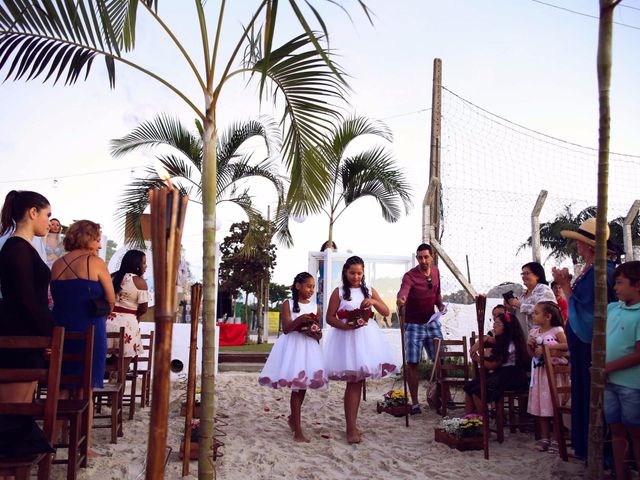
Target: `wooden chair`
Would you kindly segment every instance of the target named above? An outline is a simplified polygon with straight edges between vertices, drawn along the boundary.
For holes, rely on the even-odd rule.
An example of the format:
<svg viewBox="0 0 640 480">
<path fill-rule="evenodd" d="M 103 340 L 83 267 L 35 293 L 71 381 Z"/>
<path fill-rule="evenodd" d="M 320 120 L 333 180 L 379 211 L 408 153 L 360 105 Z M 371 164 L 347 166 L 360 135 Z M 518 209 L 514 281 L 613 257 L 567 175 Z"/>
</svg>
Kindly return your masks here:
<svg viewBox="0 0 640 480">
<path fill-rule="evenodd" d="M 107 355 L 112 355 L 115 361 L 107 364 L 106 372 L 110 381 L 101 388 L 93 388 L 93 394 L 96 404 L 95 406 L 97 414 L 94 414 L 94 423 L 93 428 L 111 428 L 111 443 L 117 444 L 117 436 L 123 436 L 123 398 L 125 381 L 124 360 L 124 327 L 121 327 L 119 333 L 112 332 L 107 334 L 107 339 L 114 339 L 118 341 L 117 347 L 111 347 L 107 348 Z M 110 415 L 101 415 L 101 407 L 105 398 L 111 409 Z M 110 419 L 110 423 L 104 423 L 96 424 L 95 420 L 102 420 L 105 419 Z"/>
<path fill-rule="evenodd" d="M 38 418 L 43 418 L 43 430 L 46 440 L 53 446 L 53 440 L 58 403 L 59 386 L 64 334 L 64 327 L 54 327 L 51 337 L 17 336 L 0 336 L 0 349 L 25 349 L 50 350 L 48 368 L 36 369 L 0 369 L 0 382 L 10 383 L 19 382 L 46 382 L 50 387 L 45 402 L 21 403 L 0 403 L 0 415 L 26 415 Z M 28 479 L 33 465 L 38 465 L 38 480 L 48 480 L 53 454 L 37 454 L 21 458 L 12 458 L 4 457 L 0 458 L 0 475 L 13 475 L 18 480 Z"/>
<path fill-rule="evenodd" d="M 79 353 L 71 353 L 67 351 L 63 353 L 63 363 L 80 363 L 84 366 L 82 375 L 61 375 L 60 383 L 61 387 L 68 385 L 80 385 L 79 389 L 75 393 L 75 398 L 59 399 L 57 419 L 68 422 L 69 430 L 68 443 L 59 443 L 55 445 L 56 449 L 65 448 L 69 451 L 66 459 L 56 457 L 53 464 L 67 464 L 67 480 L 76 480 L 78 468 L 85 468 L 87 464 L 88 454 L 89 419 L 92 388 L 92 371 L 94 336 L 94 326 L 91 325 L 85 332 L 65 332 L 65 342 L 74 341 L 81 341 L 84 346 L 84 351 Z"/>
<path fill-rule="evenodd" d="M 510 433 L 515 433 L 518 428 L 521 432 L 527 429 L 535 428 L 534 418 L 527 413 L 528 397 L 528 389 L 523 391 L 504 391 L 496 402 L 496 431 L 497 441 L 501 444 L 504 440 L 504 428 L 508 425 Z M 505 404 L 507 408 L 508 421 L 505 425 Z M 536 439 L 538 434 L 536 433 Z"/>
<path fill-rule="evenodd" d="M 567 446 L 570 445 L 570 440 L 565 435 L 565 426 L 563 420 L 563 415 L 571 415 L 571 409 L 569 402 L 571 396 L 570 373 L 570 365 L 554 365 L 552 361 L 552 355 L 548 345 L 544 345 L 544 356 L 545 368 L 551 394 L 554 415 L 553 420 L 553 428 L 558 445 L 558 452 L 563 461 L 568 461 L 568 455 Z M 566 385 L 559 386 L 557 380 L 559 374 L 565 374 L 567 379 Z"/>
<path fill-rule="evenodd" d="M 150 401 L 150 390 L 152 370 L 154 339 L 154 331 L 147 334 L 141 334 L 143 348 L 145 352 L 142 356 L 138 355 L 132 359 L 130 369 L 126 374 L 126 378 L 130 383 L 130 388 L 129 392 L 124 395 L 124 405 L 129 407 L 129 420 L 134 419 L 136 399 L 140 397 L 140 407 L 143 408 L 149 405 Z M 137 385 L 138 377 L 141 377 L 141 386 L 140 393 L 137 393 Z"/>
<path fill-rule="evenodd" d="M 436 367 L 436 382 L 440 385 L 441 403 L 440 415 L 446 416 L 447 412 L 447 404 L 450 399 L 450 386 L 463 386 L 469 381 L 470 377 L 468 360 L 467 339 L 465 335 L 461 340 L 443 340 L 436 338 L 435 343 L 436 351 L 440 350 L 439 358 Z M 464 377 L 451 376 L 450 373 L 455 370 L 463 370 Z"/>
</svg>

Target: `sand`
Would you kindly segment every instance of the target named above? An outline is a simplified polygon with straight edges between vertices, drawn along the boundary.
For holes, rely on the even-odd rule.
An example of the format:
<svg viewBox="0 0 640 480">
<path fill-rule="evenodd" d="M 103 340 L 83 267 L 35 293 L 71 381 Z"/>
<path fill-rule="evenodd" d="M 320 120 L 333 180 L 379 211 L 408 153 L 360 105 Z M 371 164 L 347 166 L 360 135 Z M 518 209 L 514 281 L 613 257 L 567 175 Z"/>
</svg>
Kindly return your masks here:
<svg viewBox="0 0 640 480">
<path fill-rule="evenodd" d="M 582 479 L 586 470 L 583 465 L 574 461 L 564 462 L 555 454 L 537 452 L 532 434 L 506 434 L 505 442 L 499 445 L 493 437 L 490 443 L 490 460 L 484 460 L 482 451 L 460 452 L 433 441 L 433 430 L 441 418 L 432 411 L 423 409 L 423 414 L 410 417 L 410 427 L 405 428 L 405 419 L 376 413 L 376 401 L 395 383 L 389 379 L 367 382 L 367 401 L 361 403 L 358 424 L 364 435 L 362 444 L 348 445 L 345 438 L 342 399 L 345 384 L 332 382 L 327 391 L 309 391 L 303 406 L 303 426 L 310 443 L 300 444 L 293 442 L 287 423 L 289 408 L 289 390 L 272 390 L 258 385 L 256 373 L 220 373 L 217 378 L 218 413 L 228 416 L 222 457 L 217 461 L 217 479 L 233 480 L 248 479 L 368 479 L 515 479 L 524 478 L 549 479 L 553 478 Z M 109 444 L 107 430 L 99 430 L 95 436 L 96 448 L 106 456 L 91 459 L 88 468 L 80 471 L 79 480 L 133 480 L 144 477 L 149 408 L 137 412 L 135 420 L 125 422 L 125 436 L 115 445 Z M 181 479 L 181 462 L 177 454 L 185 419 L 179 415 L 183 384 L 173 383 L 168 444 L 172 449 L 166 469 L 165 479 Z M 66 478 L 65 466 L 54 466 L 53 480 Z M 197 462 L 193 460 L 189 478 L 197 478 Z M 453 410 L 452 415 L 462 415 L 462 410 Z M 421 385 L 420 395 L 424 398 L 424 389 Z"/>
</svg>

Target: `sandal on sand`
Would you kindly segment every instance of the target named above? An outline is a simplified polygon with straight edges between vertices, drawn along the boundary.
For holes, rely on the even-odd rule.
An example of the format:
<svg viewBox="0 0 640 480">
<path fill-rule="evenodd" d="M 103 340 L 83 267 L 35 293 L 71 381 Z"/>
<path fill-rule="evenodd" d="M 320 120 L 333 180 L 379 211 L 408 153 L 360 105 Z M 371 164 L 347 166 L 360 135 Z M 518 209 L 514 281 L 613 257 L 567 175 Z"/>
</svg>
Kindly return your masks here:
<svg viewBox="0 0 640 480">
<path fill-rule="evenodd" d="M 543 452 L 545 452 L 549 450 L 549 447 L 551 443 L 549 439 L 544 439 L 540 441 L 538 445 L 538 451 Z"/>
</svg>

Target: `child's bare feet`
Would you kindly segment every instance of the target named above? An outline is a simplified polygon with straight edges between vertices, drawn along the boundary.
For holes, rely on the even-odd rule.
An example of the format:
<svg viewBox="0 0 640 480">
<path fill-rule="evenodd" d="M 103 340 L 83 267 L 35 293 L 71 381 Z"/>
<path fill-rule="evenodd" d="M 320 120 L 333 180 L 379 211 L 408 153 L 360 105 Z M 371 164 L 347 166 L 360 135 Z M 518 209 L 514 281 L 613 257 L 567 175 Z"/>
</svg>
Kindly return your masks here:
<svg viewBox="0 0 640 480">
<path fill-rule="evenodd" d="M 349 432 L 348 430 L 346 435 L 347 439 L 348 444 L 356 444 L 361 442 L 362 441 L 361 437 L 361 433 L 357 428 L 354 432 Z"/>
</svg>

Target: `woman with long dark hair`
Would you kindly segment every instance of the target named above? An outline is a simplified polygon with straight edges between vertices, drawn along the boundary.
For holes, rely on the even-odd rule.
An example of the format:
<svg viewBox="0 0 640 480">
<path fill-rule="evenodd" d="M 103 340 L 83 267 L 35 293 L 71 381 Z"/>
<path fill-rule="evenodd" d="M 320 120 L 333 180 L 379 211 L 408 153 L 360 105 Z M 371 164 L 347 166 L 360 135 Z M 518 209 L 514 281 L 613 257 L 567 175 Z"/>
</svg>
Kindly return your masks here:
<svg viewBox="0 0 640 480">
<path fill-rule="evenodd" d="M 2 210 L 0 224 L 0 236 L 14 231 L 12 236 L 6 240 L 0 251 L 0 286 L 2 294 L 2 308 L 0 314 L 0 335 L 9 336 L 51 336 L 53 317 L 48 307 L 48 289 L 50 278 L 49 269 L 33 246 L 32 241 L 34 237 L 44 237 L 49 231 L 50 204 L 46 198 L 37 192 L 13 190 L 7 194 Z M 7 352 L 0 351 L 0 368 L 43 368 L 44 361 L 41 354 L 33 350 L 12 350 Z M 0 383 L 0 402 L 31 402 L 35 388 L 35 382 L 23 383 Z"/>
<path fill-rule="evenodd" d="M 119 332 L 121 327 L 125 327 L 125 369 L 132 358 L 144 352 L 139 325 L 140 318 L 146 313 L 148 306 L 148 288 L 146 282 L 142 277 L 146 270 L 147 266 L 145 253 L 138 250 L 128 250 L 123 258 L 119 270 L 112 274 L 113 287 L 116 295 L 115 306 L 112 312 L 107 318 L 107 332 Z M 115 343 L 116 339 L 109 340 Z"/>
<path fill-rule="evenodd" d="M 485 347 L 490 347 L 492 352 L 484 361 L 485 367 L 493 372 L 487 375 L 486 384 L 486 403 L 498 401 L 502 392 L 507 390 L 518 391 L 525 391 L 529 388 L 526 373 L 530 362 L 524 334 L 518 321 L 513 314 L 505 313 L 495 316 L 493 327 L 493 337 L 486 338 Z M 467 383 L 464 387 L 465 395 L 465 413 L 482 413 L 480 379 L 476 378 Z M 473 362 L 479 362 L 480 358 L 478 349 L 479 343 L 475 343 L 470 352 Z"/>
</svg>

